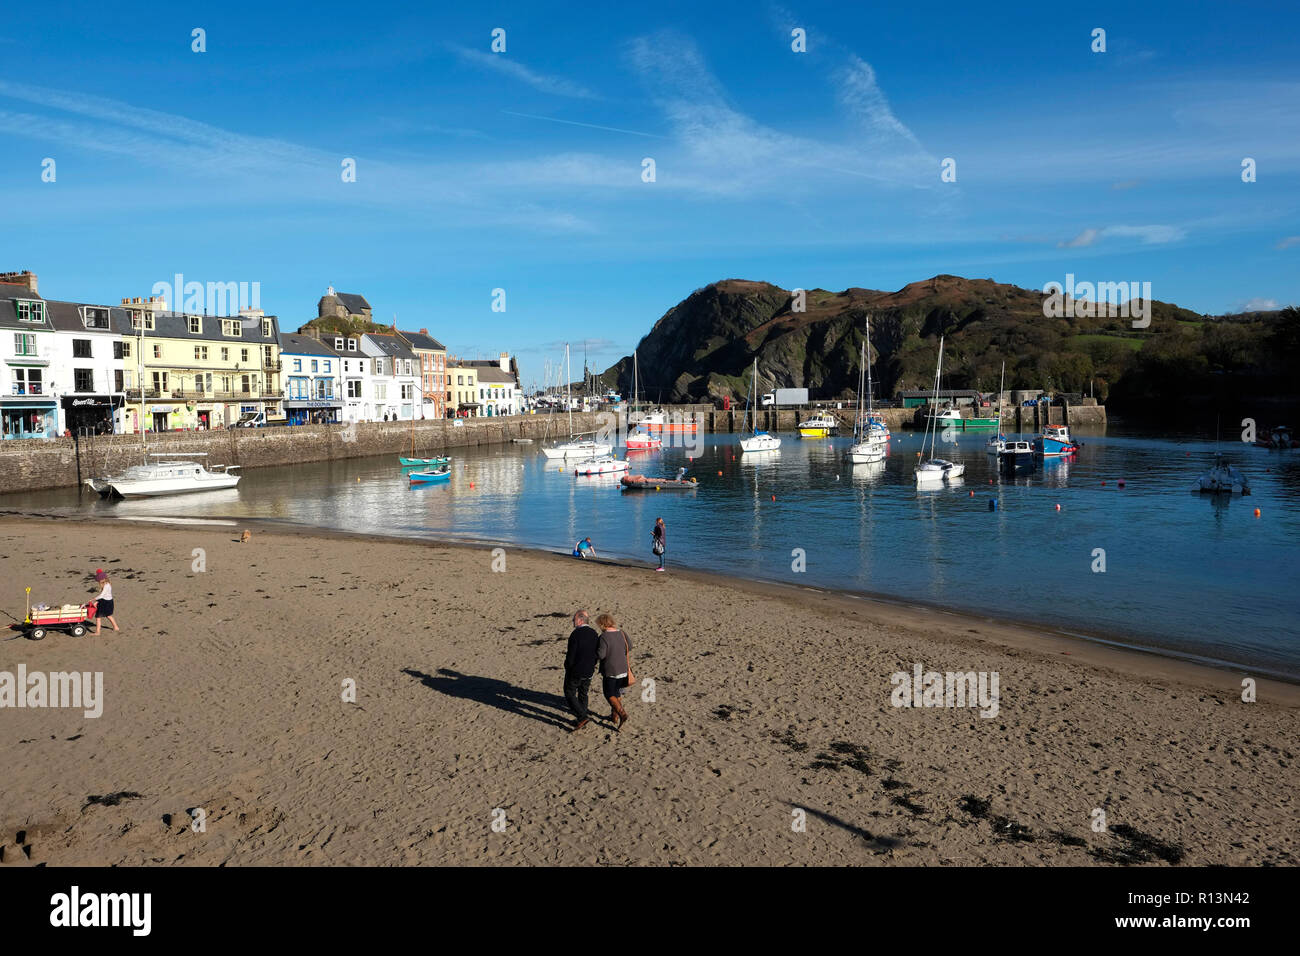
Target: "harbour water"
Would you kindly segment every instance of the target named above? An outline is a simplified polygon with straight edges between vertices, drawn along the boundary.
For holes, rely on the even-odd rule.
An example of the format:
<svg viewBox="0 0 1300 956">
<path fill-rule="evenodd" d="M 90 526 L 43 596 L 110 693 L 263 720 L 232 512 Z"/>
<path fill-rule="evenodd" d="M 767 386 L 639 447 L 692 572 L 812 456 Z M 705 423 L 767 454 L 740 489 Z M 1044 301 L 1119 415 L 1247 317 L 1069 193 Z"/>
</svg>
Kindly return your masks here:
<svg viewBox="0 0 1300 956">
<path fill-rule="evenodd" d="M 1112 424 L 1105 434 L 1078 434 L 1085 445 L 1074 459 L 1050 461 L 1027 477 L 1002 478 L 984 449 L 985 435 L 959 436 L 956 444 L 942 444 L 940 454 L 967 465 L 964 480 L 918 491 L 911 475 L 922 436 L 896 432 L 885 463 L 852 466 L 843 459 L 849 437 L 805 441 L 787 434 L 779 452 L 742 455 L 735 435 L 700 435 L 696 447 L 632 454 L 634 473 L 670 475 L 683 465 L 700 481 L 695 492 L 621 492 L 616 478 L 576 478 L 572 464 L 546 460 L 536 444 L 496 446 L 457 453 L 450 483 L 411 487 L 392 456 L 249 470 L 237 490 L 111 503 L 70 489 L 0 498 L 0 507 L 133 517 L 256 518 L 369 534 L 449 538 L 566 551 L 588 535 L 602 555 L 650 561 L 650 530 L 659 515 L 668 525 L 668 563 L 717 573 L 857 592 L 1052 626 L 1061 630 L 1300 680 L 1300 617 L 1292 605 L 1300 588 L 1300 452 L 1272 452 L 1236 444 L 1222 448 L 1251 480 L 1253 495 L 1228 499 L 1191 493 L 1197 476 L 1209 467 L 1216 445 L 1194 437 L 1129 434 Z"/>
</svg>

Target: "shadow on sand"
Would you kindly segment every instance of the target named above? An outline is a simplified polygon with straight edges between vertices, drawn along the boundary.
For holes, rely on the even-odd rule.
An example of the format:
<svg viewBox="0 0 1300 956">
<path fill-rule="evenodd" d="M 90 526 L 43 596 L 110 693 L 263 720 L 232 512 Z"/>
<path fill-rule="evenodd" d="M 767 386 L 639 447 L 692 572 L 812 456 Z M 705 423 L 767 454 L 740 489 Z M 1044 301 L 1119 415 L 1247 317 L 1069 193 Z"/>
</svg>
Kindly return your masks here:
<svg viewBox="0 0 1300 956">
<path fill-rule="evenodd" d="M 408 667 L 402 672 L 419 680 L 426 687 L 447 695 L 490 705 L 506 712 L 533 719 L 566 730 L 572 727 L 565 699 L 561 696 L 518 687 L 502 680 L 468 675 L 446 668 L 440 668 L 435 676 Z"/>
</svg>

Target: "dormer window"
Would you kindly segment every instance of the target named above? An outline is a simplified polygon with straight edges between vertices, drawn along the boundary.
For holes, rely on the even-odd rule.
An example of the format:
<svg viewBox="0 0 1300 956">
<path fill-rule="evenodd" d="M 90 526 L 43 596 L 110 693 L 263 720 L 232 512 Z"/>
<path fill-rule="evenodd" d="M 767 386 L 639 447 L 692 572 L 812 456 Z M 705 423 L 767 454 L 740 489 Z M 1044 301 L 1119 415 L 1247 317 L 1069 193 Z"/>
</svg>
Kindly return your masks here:
<svg viewBox="0 0 1300 956">
<path fill-rule="evenodd" d="M 155 324 L 153 311 L 133 310 L 130 312 L 131 318 L 131 326 L 134 331 L 140 331 L 142 328 L 147 331 L 155 331 Z"/>
<path fill-rule="evenodd" d="M 336 351 L 342 351 L 344 347 L 344 340 L 341 338 L 334 338 L 334 347 Z"/>
<path fill-rule="evenodd" d="M 270 319 L 262 319 L 262 338 L 272 338 L 272 323 Z"/>
<path fill-rule="evenodd" d="M 242 337 L 242 326 L 239 319 L 222 319 L 222 335 L 229 337 Z"/>
<path fill-rule="evenodd" d="M 196 315 L 189 315 L 187 318 L 188 331 L 192 334 L 198 335 L 202 334 L 202 316 Z"/>
<path fill-rule="evenodd" d="M 45 321 L 45 302 L 37 300 L 26 300 L 18 299 L 16 303 L 18 321 L 42 325 Z"/>
<path fill-rule="evenodd" d="M 85 328 L 106 330 L 110 328 L 108 308 L 87 306 L 82 309 L 83 324 Z"/>
<path fill-rule="evenodd" d="M 347 345 L 348 351 L 353 351 L 354 353 L 357 349 L 357 343 L 355 339 L 348 339 Z"/>
</svg>

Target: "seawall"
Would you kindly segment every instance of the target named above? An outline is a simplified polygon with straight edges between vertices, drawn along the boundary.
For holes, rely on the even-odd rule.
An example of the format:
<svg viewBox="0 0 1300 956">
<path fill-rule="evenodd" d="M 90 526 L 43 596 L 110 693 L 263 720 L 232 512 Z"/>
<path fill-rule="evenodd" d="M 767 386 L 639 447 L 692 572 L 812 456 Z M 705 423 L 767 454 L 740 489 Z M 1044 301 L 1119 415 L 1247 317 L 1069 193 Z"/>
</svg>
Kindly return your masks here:
<svg viewBox="0 0 1300 956">
<path fill-rule="evenodd" d="M 508 442 L 514 438 L 551 439 L 568 434 L 567 415 L 529 415 L 462 419 L 460 427 L 447 420 L 366 423 L 351 425 L 314 425 L 160 433 L 147 435 L 147 452 L 179 455 L 204 453 L 213 465 L 234 464 L 249 468 L 386 454 L 410 453 L 413 435 L 417 456 L 449 449 Z M 76 485 L 81 478 L 114 473 L 142 461 L 142 446 L 139 434 L 76 438 L 0 440 L 0 495 Z M 596 414 L 574 414 L 574 431 L 591 431 L 599 427 Z"/>
</svg>

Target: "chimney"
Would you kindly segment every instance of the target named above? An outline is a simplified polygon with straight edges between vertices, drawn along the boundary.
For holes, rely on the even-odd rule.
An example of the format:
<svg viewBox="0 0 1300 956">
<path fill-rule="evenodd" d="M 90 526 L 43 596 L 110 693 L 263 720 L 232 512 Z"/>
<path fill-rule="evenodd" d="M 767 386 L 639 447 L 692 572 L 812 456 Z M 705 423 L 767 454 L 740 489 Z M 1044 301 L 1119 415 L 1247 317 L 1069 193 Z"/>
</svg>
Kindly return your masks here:
<svg viewBox="0 0 1300 956">
<path fill-rule="evenodd" d="M 509 355 L 506 351 L 499 353 L 499 362 L 500 366 L 503 371 L 509 371 Z"/>
<path fill-rule="evenodd" d="M 20 272 L 12 272 L 0 273 L 0 283 L 19 285 L 25 286 L 34 294 L 38 294 L 37 276 L 28 270 L 23 270 Z"/>
<path fill-rule="evenodd" d="M 419 330 L 421 334 L 425 335 L 429 335 L 427 328 L 422 328 Z"/>
</svg>

